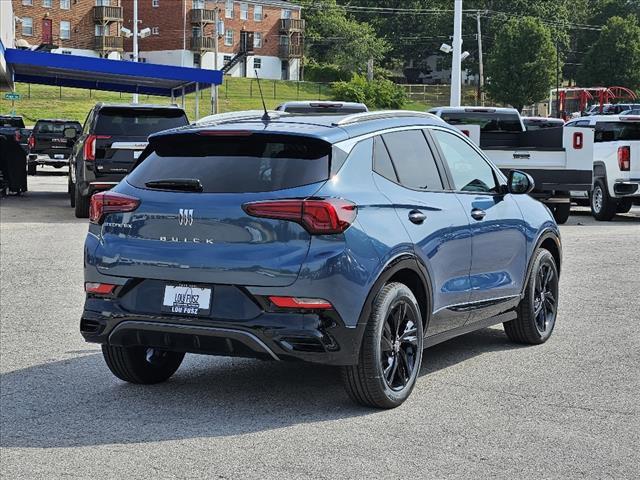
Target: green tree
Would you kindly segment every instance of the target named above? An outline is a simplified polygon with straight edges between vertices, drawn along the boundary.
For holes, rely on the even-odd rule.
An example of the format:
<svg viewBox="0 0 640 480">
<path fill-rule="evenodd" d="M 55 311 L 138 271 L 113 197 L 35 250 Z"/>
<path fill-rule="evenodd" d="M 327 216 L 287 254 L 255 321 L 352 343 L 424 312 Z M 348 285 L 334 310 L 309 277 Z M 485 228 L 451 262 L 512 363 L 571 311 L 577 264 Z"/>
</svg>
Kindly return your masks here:
<svg viewBox="0 0 640 480">
<path fill-rule="evenodd" d="M 592 86 L 623 86 L 633 89 L 640 89 L 640 27 L 635 16 L 631 15 L 625 18 L 617 17 L 610 18 L 601 32 L 597 40 L 588 51 L 584 58 L 583 64 L 578 73 L 578 78 L 583 85 Z"/>
<path fill-rule="evenodd" d="M 509 19 L 497 34 L 487 65 L 487 73 L 488 81 L 487 90 L 493 99 L 500 102 L 509 104 L 520 110 L 525 106 L 542 100 L 547 97 L 556 76 L 556 50 L 549 30 L 539 19 L 531 17 Z"/>
<path fill-rule="evenodd" d="M 344 8 L 336 4 L 336 0 L 304 0 L 299 2 L 303 7 L 303 15 L 307 22 L 307 27 L 305 35 L 305 42 L 307 46 L 307 54 L 317 62 L 333 64 L 348 72 L 366 72 L 367 61 L 372 58 L 376 63 L 383 59 L 389 48 L 387 42 L 378 36 L 373 27 L 365 22 L 360 22 L 349 16 Z"/>
</svg>

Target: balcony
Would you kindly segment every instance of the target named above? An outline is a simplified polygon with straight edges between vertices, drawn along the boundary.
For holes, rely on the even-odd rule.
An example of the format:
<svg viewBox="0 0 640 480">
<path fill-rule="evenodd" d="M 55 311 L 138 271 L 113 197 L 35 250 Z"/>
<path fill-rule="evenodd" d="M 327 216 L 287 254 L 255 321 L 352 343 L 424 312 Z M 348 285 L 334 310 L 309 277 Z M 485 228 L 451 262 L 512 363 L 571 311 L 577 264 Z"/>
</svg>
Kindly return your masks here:
<svg viewBox="0 0 640 480">
<path fill-rule="evenodd" d="M 94 22 L 105 23 L 119 21 L 123 21 L 123 8 L 118 6 L 93 6 L 93 12 Z"/>
<path fill-rule="evenodd" d="M 123 37 L 119 36 L 95 36 L 95 43 L 94 41 L 95 50 L 104 51 L 123 51 Z"/>
<path fill-rule="evenodd" d="M 279 45 L 279 54 L 280 58 L 286 58 L 284 59 L 293 58 L 299 58 L 303 56 L 303 45 L 298 45 L 291 44 L 287 45 Z"/>
<path fill-rule="evenodd" d="M 299 19 L 280 19 L 280 31 L 285 33 L 300 32 L 304 32 L 305 28 L 305 20 Z"/>
<path fill-rule="evenodd" d="M 215 23 L 215 14 L 214 10 L 202 9 L 192 9 L 190 13 L 191 23 L 197 24 L 208 23 Z"/>
<path fill-rule="evenodd" d="M 190 44 L 191 50 L 196 52 L 203 51 L 213 51 L 215 47 L 214 46 L 214 37 L 191 37 Z"/>
</svg>

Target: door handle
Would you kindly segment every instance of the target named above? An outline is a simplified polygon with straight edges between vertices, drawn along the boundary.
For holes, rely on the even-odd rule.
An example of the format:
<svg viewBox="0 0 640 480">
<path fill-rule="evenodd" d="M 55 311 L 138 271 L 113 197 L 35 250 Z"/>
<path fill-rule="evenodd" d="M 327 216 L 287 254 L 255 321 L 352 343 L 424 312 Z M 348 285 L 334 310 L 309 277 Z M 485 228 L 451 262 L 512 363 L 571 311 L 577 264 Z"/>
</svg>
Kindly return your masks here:
<svg viewBox="0 0 640 480">
<path fill-rule="evenodd" d="M 412 210 L 411 212 L 410 210 L 408 217 L 411 222 L 415 224 L 421 224 L 425 221 L 426 217 L 426 215 L 420 211 L 418 210 Z"/>
<path fill-rule="evenodd" d="M 475 208 L 471 211 L 471 215 L 474 219 L 479 221 L 484 219 L 486 215 L 486 212 L 481 209 Z"/>
</svg>

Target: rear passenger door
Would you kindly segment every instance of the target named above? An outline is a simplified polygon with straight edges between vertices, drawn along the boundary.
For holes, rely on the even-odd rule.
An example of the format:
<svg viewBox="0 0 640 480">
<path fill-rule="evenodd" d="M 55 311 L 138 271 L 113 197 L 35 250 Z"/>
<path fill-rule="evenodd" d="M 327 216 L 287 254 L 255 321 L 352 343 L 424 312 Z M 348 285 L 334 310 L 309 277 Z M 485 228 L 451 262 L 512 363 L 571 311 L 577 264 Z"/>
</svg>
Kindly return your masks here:
<svg viewBox="0 0 640 480">
<path fill-rule="evenodd" d="M 428 271 L 431 282 L 433 304 L 431 308 L 433 314 L 426 333 L 432 335 L 463 325 L 468 317 L 467 311 L 456 307 L 469 301 L 469 277 L 471 250 L 471 234 L 468 220 L 455 194 L 447 191 L 447 185 L 442 166 L 438 164 L 421 128 L 387 133 L 374 138 L 374 179 L 381 192 L 389 198 L 395 209 L 414 246 L 416 254 Z"/>
<path fill-rule="evenodd" d="M 497 172 L 470 143 L 458 135 L 443 129 L 433 129 L 429 131 L 437 144 L 441 157 L 447 165 L 449 175 L 458 199 L 468 217 L 473 235 L 473 251 L 470 275 L 471 293 L 471 320 L 480 320 L 499 313 L 506 303 L 514 301 L 519 297 L 523 286 L 527 261 L 526 237 L 527 233 L 521 212 L 513 196 L 502 189 Z"/>
</svg>

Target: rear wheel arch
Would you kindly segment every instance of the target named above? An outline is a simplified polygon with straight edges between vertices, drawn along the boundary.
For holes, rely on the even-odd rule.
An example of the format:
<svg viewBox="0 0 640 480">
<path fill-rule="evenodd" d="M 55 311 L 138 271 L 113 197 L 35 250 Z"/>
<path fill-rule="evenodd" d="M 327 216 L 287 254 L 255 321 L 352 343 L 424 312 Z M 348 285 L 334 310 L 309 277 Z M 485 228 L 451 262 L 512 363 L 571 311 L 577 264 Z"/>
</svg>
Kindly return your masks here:
<svg viewBox="0 0 640 480">
<path fill-rule="evenodd" d="M 597 178 L 602 178 L 606 180 L 607 176 L 606 171 L 606 165 L 602 162 L 594 162 L 593 171 L 593 178 L 594 182 Z"/>
<path fill-rule="evenodd" d="M 366 325 L 371 312 L 372 307 L 376 297 L 381 290 L 387 283 L 396 282 L 405 284 L 412 292 L 416 298 L 420 307 L 424 331 L 426 331 L 430 317 L 430 305 L 432 305 L 432 293 L 431 282 L 425 267 L 421 265 L 419 261 L 414 255 L 408 254 L 404 254 L 390 260 L 380 274 L 370 290 L 359 318 L 358 325 Z"/>
</svg>

